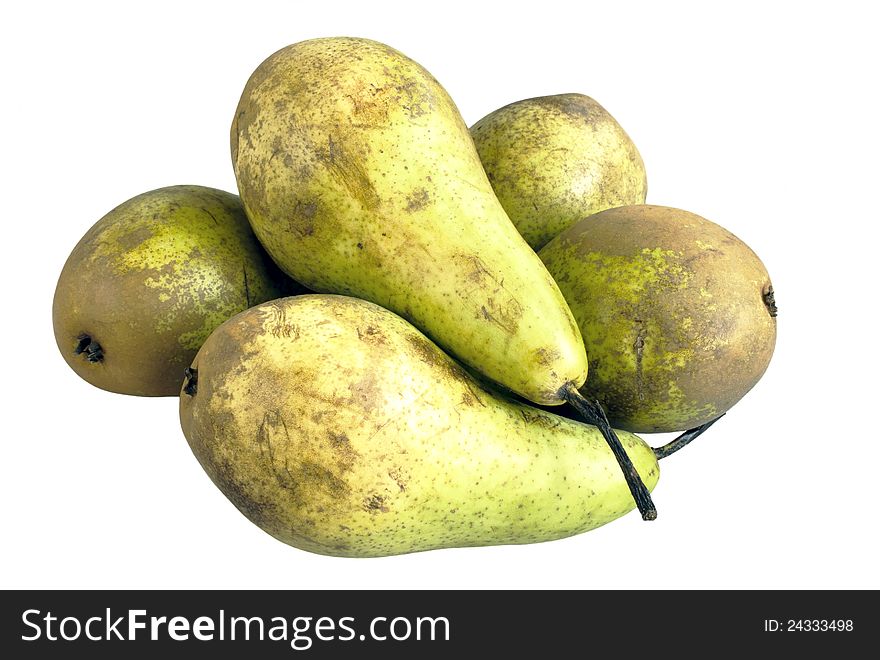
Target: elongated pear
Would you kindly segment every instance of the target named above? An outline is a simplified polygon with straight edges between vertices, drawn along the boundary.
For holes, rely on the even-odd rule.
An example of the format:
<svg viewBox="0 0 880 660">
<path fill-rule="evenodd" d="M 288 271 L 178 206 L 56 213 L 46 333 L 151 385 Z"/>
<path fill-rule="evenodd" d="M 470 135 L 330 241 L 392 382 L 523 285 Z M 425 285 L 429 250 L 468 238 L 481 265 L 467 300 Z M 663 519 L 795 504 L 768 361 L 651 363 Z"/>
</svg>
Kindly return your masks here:
<svg viewBox="0 0 880 660">
<path fill-rule="evenodd" d="M 540 542 L 577 534 L 610 522 L 635 507 L 614 455 L 597 429 L 512 401 L 488 390 L 407 321 L 372 303 L 344 296 L 306 295 L 276 300 L 241 313 L 217 328 L 199 351 L 180 399 L 180 422 L 193 452 L 213 482 L 246 517 L 279 540 L 310 552 L 347 557 L 373 557 L 449 547 Z M 621 440 L 647 485 L 652 488 L 660 475 L 653 451 L 636 436 L 621 432 Z"/>
<path fill-rule="evenodd" d="M 298 43 L 278 51 L 259 66 L 244 88 L 231 129 L 231 153 L 240 194 L 255 233 L 274 259 L 291 276 L 315 291 L 351 295 L 375 302 L 405 317 L 458 359 L 494 381 L 532 401 L 559 405 L 563 388 L 584 383 L 588 365 L 579 330 L 555 282 L 513 226 L 492 190 L 465 124 L 449 95 L 423 67 L 390 47 L 364 38 L 327 38 Z"/>
</svg>

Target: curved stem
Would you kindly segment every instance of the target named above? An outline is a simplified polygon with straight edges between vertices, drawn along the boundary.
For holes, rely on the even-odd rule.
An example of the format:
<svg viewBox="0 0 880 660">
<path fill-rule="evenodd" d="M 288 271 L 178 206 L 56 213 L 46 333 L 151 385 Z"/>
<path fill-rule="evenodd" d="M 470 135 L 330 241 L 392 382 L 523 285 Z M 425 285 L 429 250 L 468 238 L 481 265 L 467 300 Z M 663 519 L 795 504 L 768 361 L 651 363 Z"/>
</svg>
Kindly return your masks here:
<svg viewBox="0 0 880 660">
<path fill-rule="evenodd" d="M 596 426 L 602 434 L 612 451 L 624 475 L 628 487 L 644 520 L 654 520 L 658 515 L 648 490 L 612 428 L 602 407 L 597 401 L 588 400 L 581 394 L 573 383 L 568 383 L 560 392 L 562 398 L 575 408 L 585 422 Z"/>
<path fill-rule="evenodd" d="M 694 428 L 686 431 L 668 443 L 659 447 L 652 448 L 658 460 L 665 458 L 676 452 L 688 444 L 695 439 L 727 413 L 723 413 L 712 420 Z"/>
</svg>

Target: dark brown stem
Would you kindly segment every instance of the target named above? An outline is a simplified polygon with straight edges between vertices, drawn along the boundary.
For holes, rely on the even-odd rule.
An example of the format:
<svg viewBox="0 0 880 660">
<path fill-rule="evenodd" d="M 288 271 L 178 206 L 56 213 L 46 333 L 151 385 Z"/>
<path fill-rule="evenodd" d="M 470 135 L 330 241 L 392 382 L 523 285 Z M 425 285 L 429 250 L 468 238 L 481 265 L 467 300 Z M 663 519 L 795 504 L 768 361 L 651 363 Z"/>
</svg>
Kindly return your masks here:
<svg viewBox="0 0 880 660">
<path fill-rule="evenodd" d="M 197 393 L 198 373 L 197 369 L 187 367 L 184 371 L 185 380 L 183 386 L 183 392 L 189 396 L 193 396 Z"/>
<path fill-rule="evenodd" d="M 605 412 L 598 401 L 590 401 L 581 394 L 573 383 L 569 383 L 560 390 L 560 395 L 577 411 L 584 421 L 597 427 L 602 434 L 612 451 L 624 475 L 627 485 L 644 520 L 654 520 L 658 515 L 648 490 L 607 419 Z"/>
<path fill-rule="evenodd" d="M 668 443 L 659 447 L 653 448 L 654 453 L 658 460 L 667 457 L 681 449 L 695 439 L 727 413 L 721 415 L 712 420 L 694 428 L 686 431 Z"/>
</svg>

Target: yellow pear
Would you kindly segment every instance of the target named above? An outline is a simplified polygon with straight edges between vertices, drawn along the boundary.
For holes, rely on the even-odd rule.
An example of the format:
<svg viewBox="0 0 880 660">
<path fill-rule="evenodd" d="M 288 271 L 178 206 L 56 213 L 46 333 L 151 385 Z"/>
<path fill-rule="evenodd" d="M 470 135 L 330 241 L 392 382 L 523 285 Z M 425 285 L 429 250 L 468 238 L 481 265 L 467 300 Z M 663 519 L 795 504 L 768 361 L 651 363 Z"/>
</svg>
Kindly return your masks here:
<svg viewBox="0 0 880 660">
<path fill-rule="evenodd" d="M 572 93 L 532 98 L 510 104 L 491 113 L 472 126 L 471 131 L 477 150 L 495 192 L 514 225 L 530 245 L 537 251 L 562 231 L 583 218 L 609 208 L 644 203 L 648 191 L 644 164 L 635 144 L 614 118 L 595 100 L 585 95 Z"/>
<path fill-rule="evenodd" d="M 274 53 L 256 69 L 243 91 L 231 129 L 231 152 L 240 195 L 256 235 L 282 269 L 314 291 L 350 295 L 374 302 L 403 316 L 466 365 L 535 403 L 561 404 L 561 390 L 571 384 L 582 385 L 587 375 L 587 361 L 579 331 L 553 279 L 516 230 L 492 190 L 463 119 L 446 91 L 423 67 L 387 45 L 358 38 L 325 38 L 298 43 Z"/>
<path fill-rule="evenodd" d="M 372 303 L 344 296 L 306 295 L 272 301 L 238 314 L 216 330 L 199 351 L 180 399 L 180 420 L 191 448 L 210 478 L 246 517 L 279 540 L 310 552 L 349 557 L 373 557 L 449 547 L 531 543 L 574 535 L 610 522 L 633 509 L 633 499 L 615 458 L 598 429 L 507 399 L 487 389 L 406 320 Z M 651 489 L 660 475 L 654 451 L 636 436 L 621 431 L 622 445 Z"/>
</svg>

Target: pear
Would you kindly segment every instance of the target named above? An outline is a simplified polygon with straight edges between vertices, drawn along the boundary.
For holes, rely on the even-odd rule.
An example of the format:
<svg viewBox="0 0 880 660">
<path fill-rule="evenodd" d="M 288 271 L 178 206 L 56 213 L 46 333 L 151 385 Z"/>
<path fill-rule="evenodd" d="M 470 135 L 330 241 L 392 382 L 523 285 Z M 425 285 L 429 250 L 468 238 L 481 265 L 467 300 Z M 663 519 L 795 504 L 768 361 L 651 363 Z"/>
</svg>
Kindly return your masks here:
<svg viewBox="0 0 880 660">
<path fill-rule="evenodd" d="M 691 212 L 667 207 L 642 205 L 607 210 L 577 222 L 538 252 L 560 286 L 579 323 L 593 365 L 584 393 L 599 400 L 605 407 L 612 425 L 635 432 L 672 432 L 699 426 L 725 413 L 757 383 L 769 365 L 776 341 L 777 309 L 771 280 L 762 261 L 745 243 L 724 228 Z"/>
<path fill-rule="evenodd" d="M 470 128 L 480 158 L 495 192 L 514 225 L 533 249 L 538 250 L 558 234 L 582 218 L 609 208 L 644 203 L 647 192 L 647 180 L 643 161 L 634 143 L 614 118 L 595 100 L 582 94 L 570 93 L 528 99 L 510 104 L 487 115 Z"/>
<path fill-rule="evenodd" d="M 633 500 L 613 454 L 597 429 L 508 399 L 487 389 L 406 320 L 372 303 L 344 296 L 304 295 L 273 301 L 244 311 L 214 330 L 195 358 L 179 404 L 182 429 L 198 461 L 215 484 L 248 519 L 279 540 L 307 551 L 335 556 L 372 557 L 451 547 L 531 543 L 574 535 L 608 523 L 633 509 Z M 648 486 L 653 488 L 660 474 L 654 451 L 637 437 L 622 431 L 620 439 Z"/>
<path fill-rule="evenodd" d="M 53 322 L 57 345 L 66 362 L 79 376 L 97 387 L 114 392 L 146 396 L 177 396 L 187 367 L 212 330 L 233 315 L 255 304 L 297 291 L 297 287 L 276 268 L 260 246 L 249 225 L 238 197 L 224 191 L 198 186 L 174 186 L 148 192 L 128 200 L 100 219 L 75 246 L 60 275 L 53 303 Z"/>
<path fill-rule="evenodd" d="M 358 38 L 324 38 L 298 43 L 274 53 L 255 70 L 243 91 L 231 129 L 231 153 L 240 195 L 257 237 L 284 271 L 314 291 L 349 295 L 372 301 L 403 316 L 463 363 L 534 403 L 560 405 L 564 388 L 583 384 L 587 373 L 587 361 L 579 331 L 558 288 L 538 258 L 518 234 L 492 190 L 463 119 L 448 94 L 423 67 L 387 45 Z"/>
</svg>

